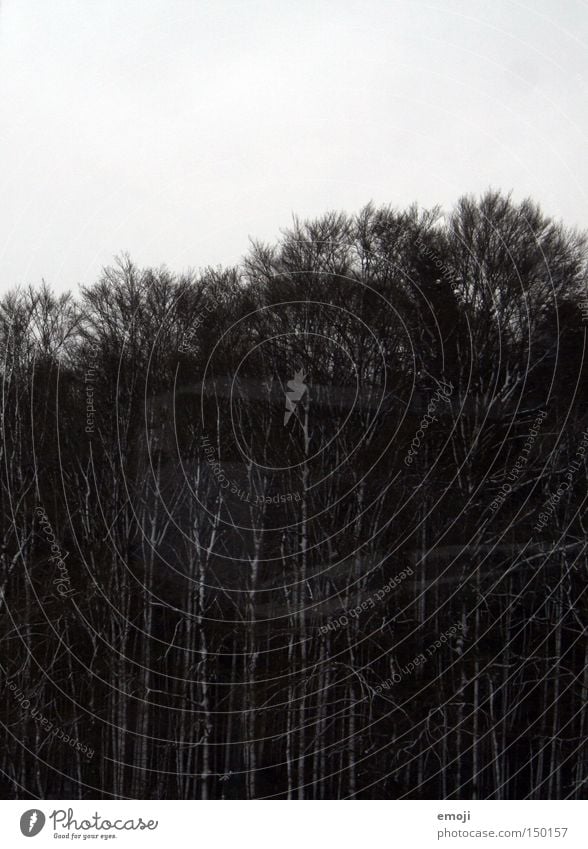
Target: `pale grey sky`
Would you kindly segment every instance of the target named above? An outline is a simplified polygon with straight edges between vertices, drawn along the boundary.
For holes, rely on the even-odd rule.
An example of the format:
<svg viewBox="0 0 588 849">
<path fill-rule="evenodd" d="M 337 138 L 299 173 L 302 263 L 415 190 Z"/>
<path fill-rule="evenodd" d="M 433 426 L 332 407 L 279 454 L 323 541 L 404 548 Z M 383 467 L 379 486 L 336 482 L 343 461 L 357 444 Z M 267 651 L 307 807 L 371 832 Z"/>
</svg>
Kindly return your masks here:
<svg viewBox="0 0 588 849">
<path fill-rule="evenodd" d="M 0 9 L 0 291 L 44 278 L 60 290 L 92 281 L 117 252 L 128 251 L 140 265 L 165 263 L 174 270 L 238 261 L 247 249 L 249 236 L 272 240 L 295 214 L 312 217 L 332 208 L 354 212 L 367 202 L 451 206 L 459 195 L 493 186 L 537 198 L 549 213 L 573 225 L 587 227 L 586 175 L 588 5 L 580 0 L 430 0 L 275 0 L 271 2 L 208 0 L 3 0 Z"/>
</svg>

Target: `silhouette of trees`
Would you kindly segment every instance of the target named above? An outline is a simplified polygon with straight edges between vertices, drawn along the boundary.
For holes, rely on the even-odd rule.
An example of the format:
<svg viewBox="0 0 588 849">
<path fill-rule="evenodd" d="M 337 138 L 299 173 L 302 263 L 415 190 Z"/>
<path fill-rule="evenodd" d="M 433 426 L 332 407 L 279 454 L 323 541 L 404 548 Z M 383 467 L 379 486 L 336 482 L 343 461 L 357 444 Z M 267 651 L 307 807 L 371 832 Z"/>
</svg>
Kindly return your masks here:
<svg viewBox="0 0 588 849">
<path fill-rule="evenodd" d="M 293 224 L 274 245 L 254 244 L 240 267 L 174 274 L 165 268 L 141 270 L 125 255 L 75 298 L 41 288 L 13 291 L 0 302 L 2 384 L 0 608 L 3 714 L 2 783 L 6 796 L 68 798 L 580 798 L 584 793 L 586 676 L 586 332 L 580 313 L 587 277 L 586 237 L 549 219 L 535 204 L 490 191 L 479 199 L 464 196 L 447 217 L 438 210 L 364 207 L 355 217 L 336 212 Z M 300 391 L 285 425 L 287 383 L 296 377 Z M 65 570 L 71 595 L 55 589 Z"/>
</svg>

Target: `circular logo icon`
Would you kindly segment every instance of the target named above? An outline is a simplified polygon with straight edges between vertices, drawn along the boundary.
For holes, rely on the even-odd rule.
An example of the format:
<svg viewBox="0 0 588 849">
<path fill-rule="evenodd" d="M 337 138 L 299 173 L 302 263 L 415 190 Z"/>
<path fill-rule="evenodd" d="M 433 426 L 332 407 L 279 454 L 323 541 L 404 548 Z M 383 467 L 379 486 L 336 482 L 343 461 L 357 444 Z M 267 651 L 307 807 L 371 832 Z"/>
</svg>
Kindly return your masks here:
<svg viewBox="0 0 588 849">
<path fill-rule="evenodd" d="M 37 836 L 44 827 L 46 819 L 42 811 L 38 809 L 31 809 L 22 814 L 20 821 L 20 828 L 23 835 L 29 837 Z"/>
</svg>

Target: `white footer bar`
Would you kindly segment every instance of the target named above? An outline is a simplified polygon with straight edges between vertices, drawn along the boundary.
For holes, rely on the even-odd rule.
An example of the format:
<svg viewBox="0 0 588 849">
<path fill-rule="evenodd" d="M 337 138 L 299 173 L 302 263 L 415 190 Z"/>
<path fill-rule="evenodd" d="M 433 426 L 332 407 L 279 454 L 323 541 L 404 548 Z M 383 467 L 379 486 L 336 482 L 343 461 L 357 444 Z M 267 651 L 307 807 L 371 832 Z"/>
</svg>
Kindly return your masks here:
<svg viewBox="0 0 588 849">
<path fill-rule="evenodd" d="M 208 847 L 228 849 L 351 849 L 452 847 L 525 845 L 538 848 L 585 849 L 588 803 L 581 801 L 486 801 L 464 802 L 412 801 L 309 801 L 303 802 L 273 801 L 179 801 L 171 800 L 117 801 L 4 801 L 0 802 L 1 847 L 57 845 L 129 846 Z"/>
</svg>

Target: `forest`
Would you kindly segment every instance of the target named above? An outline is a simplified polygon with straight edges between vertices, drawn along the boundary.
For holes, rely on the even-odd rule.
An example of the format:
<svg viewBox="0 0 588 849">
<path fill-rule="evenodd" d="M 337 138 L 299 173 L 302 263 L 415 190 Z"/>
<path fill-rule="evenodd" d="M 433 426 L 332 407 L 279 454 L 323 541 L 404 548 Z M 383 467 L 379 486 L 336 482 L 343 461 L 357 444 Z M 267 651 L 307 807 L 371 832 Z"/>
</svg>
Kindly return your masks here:
<svg viewBox="0 0 588 849">
<path fill-rule="evenodd" d="M 125 254 L 75 292 L 14 282 L 0 301 L 1 424 L 0 683 L 0 795 L 7 799 L 586 799 L 588 670 L 586 521 L 588 421 L 586 360 L 588 244 L 585 234 L 549 217 L 535 202 L 490 189 L 482 197 L 462 196 L 451 210 L 366 206 L 355 214 L 328 212 L 315 220 L 294 219 L 272 244 L 254 241 L 240 265 L 181 271 L 139 266 Z"/>
</svg>

